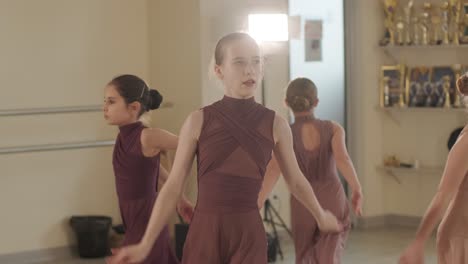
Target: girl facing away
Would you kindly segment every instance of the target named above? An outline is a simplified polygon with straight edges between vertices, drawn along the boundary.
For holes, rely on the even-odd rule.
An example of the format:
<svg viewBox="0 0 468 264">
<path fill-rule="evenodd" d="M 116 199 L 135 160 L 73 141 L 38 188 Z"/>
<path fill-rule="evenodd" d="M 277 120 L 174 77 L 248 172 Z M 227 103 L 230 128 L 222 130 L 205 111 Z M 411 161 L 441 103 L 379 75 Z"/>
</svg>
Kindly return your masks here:
<svg viewBox="0 0 468 264">
<path fill-rule="evenodd" d="M 327 120 L 322 120 L 316 117 L 315 112 L 319 102 L 317 88 L 313 82 L 306 78 L 297 78 L 288 84 L 285 101 L 294 114 L 295 120 L 291 126 L 294 150 L 299 166 L 323 208 L 333 213 L 343 225 L 344 229 L 338 233 L 332 233 L 322 232 L 309 211 L 296 197 L 291 196 L 291 223 L 297 264 L 341 264 L 341 259 L 350 226 L 350 219 L 347 198 L 338 175 L 337 169 L 340 171 L 352 191 L 352 206 L 357 217 L 361 215 L 362 194 L 361 187 L 352 162 L 348 154 L 345 141 L 345 131 L 338 123 Z M 259 198 L 259 206 L 261 206 L 276 182 L 280 174 L 280 170 L 274 158 L 266 175 Z"/>
</svg>

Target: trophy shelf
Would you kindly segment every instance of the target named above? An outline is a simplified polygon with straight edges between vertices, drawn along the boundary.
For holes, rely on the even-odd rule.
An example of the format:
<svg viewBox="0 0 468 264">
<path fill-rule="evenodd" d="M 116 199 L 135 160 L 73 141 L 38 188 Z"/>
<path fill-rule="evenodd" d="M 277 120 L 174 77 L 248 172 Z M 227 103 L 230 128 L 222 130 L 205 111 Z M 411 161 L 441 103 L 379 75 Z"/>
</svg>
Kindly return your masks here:
<svg viewBox="0 0 468 264">
<path fill-rule="evenodd" d="M 457 50 L 459 49 L 464 50 L 468 50 L 468 45 L 464 44 L 460 45 L 448 44 L 450 45 L 393 45 L 379 46 L 383 49 L 389 51 L 410 50 L 419 50 L 417 49 L 425 50 L 429 50 L 427 49 L 434 50 Z"/>
<path fill-rule="evenodd" d="M 395 45 L 379 46 L 382 50 L 388 57 L 392 59 L 393 63 L 397 64 L 400 63 L 402 55 L 404 58 L 406 54 L 416 52 L 416 53 L 423 52 L 430 52 L 453 53 L 463 53 L 468 52 L 468 45 L 458 45 L 450 44 L 448 45 L 411 45 L 401 46 Z"/>
<path fill-rule="evenodd" d="M 450 107 L 452 108 L 430 107 L 385 107 L 378 106 L 375 108 L 385 114 L 398 125 L 400 125 L 400 118 L 402 114 L 424 113 L 431 114 L 443 113 L 450 114 L 457 114 L 457 116 L 465 120 L 468 116 L 468 108 L 456 108 Z"/>
<path fill-rule="evenodd" d="M 382 166 L 378 166 L 377 169 L 392 177 L 398 184 L 401 184 L 402 182 L 399 176 L 416 175 L 442 175 L 444 169 L 445 168 L 440 166 L 436 167 L 425 167 L 425 166 L 418 168 L 410 168 Z"/>
<path fill-rule="evenodd" d="M 389 113 L 419 113 L 417 112 L 426 113 L 468 113 L 468 109 L 464 107 L 456 108 L 452 107 L 448 108 L 442 107 L 396 107 L 398 106 L 392 107 L 385 107 L 377 106 L 377 109 Z"/>
</svg>

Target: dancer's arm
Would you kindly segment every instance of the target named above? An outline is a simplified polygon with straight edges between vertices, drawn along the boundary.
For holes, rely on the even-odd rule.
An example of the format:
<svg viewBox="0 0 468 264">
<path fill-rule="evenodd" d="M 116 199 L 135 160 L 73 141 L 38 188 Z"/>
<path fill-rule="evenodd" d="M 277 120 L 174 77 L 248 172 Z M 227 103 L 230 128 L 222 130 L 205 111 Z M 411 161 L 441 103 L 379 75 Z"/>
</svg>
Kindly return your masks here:
<svg viewBox="0 0 468 264">
<path fill-rule="evenodd" d="M 350 157 L 347 150 L 345 137 L 345 132 L 343 128 L 337 123 L 333 122 L 332 152 L 336 162 L 336 166 L 343 176 L 351 188 L 352 192 L 352 203 L 354 210 L 355 214 L 359 216 L 362 214 L 362 193 L 361 186 L 356 173 L 354 166 Z"/>
<path fill-rule="evenodd" d="M 160 164 L 159 169 L 159 183 L 161 186 L 161 187 L 165 184 L 167 180 L 169 175 L 168 171 L 164 168 L 165 167 L 161 165 L 163 164 Z"/>
<path fill-rule="evenodd" d="M 321 207 L 312 188 L 299 168 L 293 148 L 292 134 L 289 125 L 285 119 L 277 115 L 274 122 L 274 135 L 276 144 L 274 150 L 275 155 L 284 178 L 288 186 L 290 191 L 311 213 L 317 221 L 319 228 L 324 231 L 339 231 L 343 228 L 338 222 L 335 216 Z"/>
<path fill-rule="evenodd" d="M 411 263 L 415 259 L 421 258 L 425 243 L 444 214 L 462 182 L 468 171 L 468 164 L 467 160 L 468 154 L 468 134 L 462 132 L 449 154 L 447 160 L 443 175 L 437 191 L 430 205 L 423 218 L 419 228 L 416 234 L 415 240 L 410 244 L 400 259 L 400 263 Z M 463 131 L 467 131 L 466 127 Z"/>
<path fill-rule="evenodd" d="M 177 136 L 165 130 L 158 128 L 146 128 L 142 130 L 141 137 L 141 141 L 142 147 L 144 152 L 156 152 L 160 150 L 167 150 L 176 149 L 178 145 L 178 140 L 179 140 Z M 150 151 L 144 151 L 148 149 Z"/>
<path fill-rule="evenodd" d="M 468 170 L 468 164 L 467 160 L 468 154 L 468 135 L 464 132 L 459 138 L 453 147 L 448 156 L 444 172 L 437 191 L 423 219 L 416 236 L 416 240 L 425 242 L 434 229 L 437 223 L 442 217 L 451 201 L 456 193 Z"/>
<path fill-rule="evenodd" d="M 182 193 L 180 198 L 177 204 L 177 210 L 179 214 L 183 219 L 185 222 L 190 223 L 193 216 L 194 211 L 194 207 L 192 203 L 185 195 L 185 189 Z M 167 181 L 169 174 L 165 168 L 161 165 L 160 166 L 160 174 L 159 172 L 160 179 L 161 189 L 165 182 Z"/>
<path fill-rule="evenodd" d="M 257 203 L 259 208 L 263 207 L 265 201 L 270 194 L 276 183 L 279 178 L 281 172 L 275 156 L 273 155 L 271 160 L 267 167 L 266 171 L 262 185 L 259 195 Z"/>
<path fill-rule="evenodd" d="M 108 263 L 137 263 L 143 261 L 149 253 L 154 243 L 162 229 L 166 224 L 176 205 L 184 188 L 186 180 L 192 166 L 196 151 L 198 138 L 200 134 L 203 118 L 202 111 L 196 111 L 189 116 L 181 129 L 180 136 L 179 145 L 176 152 L 174 164 L 167 181 L 160 193 L 153 208 L 152 214 L 145 233 L 139 244 L 122 248 L 116 251 L 114 256 L 108 259 Z"/>
</svg>

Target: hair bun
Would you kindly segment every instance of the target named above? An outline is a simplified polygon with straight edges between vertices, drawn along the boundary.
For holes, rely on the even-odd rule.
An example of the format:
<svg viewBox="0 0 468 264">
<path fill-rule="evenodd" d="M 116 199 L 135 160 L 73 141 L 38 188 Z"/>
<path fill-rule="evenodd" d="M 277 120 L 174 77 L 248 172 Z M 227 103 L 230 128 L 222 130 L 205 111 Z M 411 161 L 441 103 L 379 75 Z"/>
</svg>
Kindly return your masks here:
<svg viewBox="0 0 468 264">
<path fill-rule="evenodd" d="M 457 80 L 456 85 L 459 92 L 465 96 L 468 96 L 468 76 L 465 74 L 464 74 Z"/>
<path fill-rule="evenodd" d="M 310 101 L 306 98 L 302 96 L 294 96 L 290 102 L 290 106 L 296 111 L 300 112 L 309 110 L 311 105 Z"/>
<path fill-rule="evenodd" d="M 148 105 L 150 110 L 158 109 L 160 106 L 163 100 L 163 97 L 157 90 L 151 89 L 149 91 L 149 100 L 150 98 Z"/>
</svg>

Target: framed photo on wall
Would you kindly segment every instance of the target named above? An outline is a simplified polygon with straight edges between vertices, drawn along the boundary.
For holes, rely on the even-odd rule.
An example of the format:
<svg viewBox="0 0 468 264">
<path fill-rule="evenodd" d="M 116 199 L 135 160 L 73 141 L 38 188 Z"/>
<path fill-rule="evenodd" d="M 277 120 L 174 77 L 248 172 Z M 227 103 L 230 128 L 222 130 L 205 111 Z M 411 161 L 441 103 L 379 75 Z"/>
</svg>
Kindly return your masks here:
<svg viewBox="0 0 468 264">
<path fill-rule="evenodd" d="M 455 95 L 456 90 L 455 86 L 457 75 L 456 71 L 454 66 L 435 66 L 432 71 L 433 71 L 431 80 L 434 85 L 433 92 L 431 96 L 431 105 L 429 106 L 436 107 L 443 107 L 446 100 L 449 100 L 448 104 L 452 105 Z"/>
<path fill-rule="evenodd" d="M 404 88 L 405 82 L 406 66 L 400 64 L 398 65 L 386 65 L 381 67 L 380 80 L 380 107 L 392 107 L 396 106 L 405 107 L 405 90 Z"/>
<path fill-rule="evenodd" d="M 427 106 L 428 102 L 428 95 L 432 92 L 433 88 L 432 79 L 432 68 L 424 66 L 416 66 L 408 69 L 407 79 L 406 84 L 406 91 L 407 103 L 409 107 L 423 107 Z"/>
</svg>

